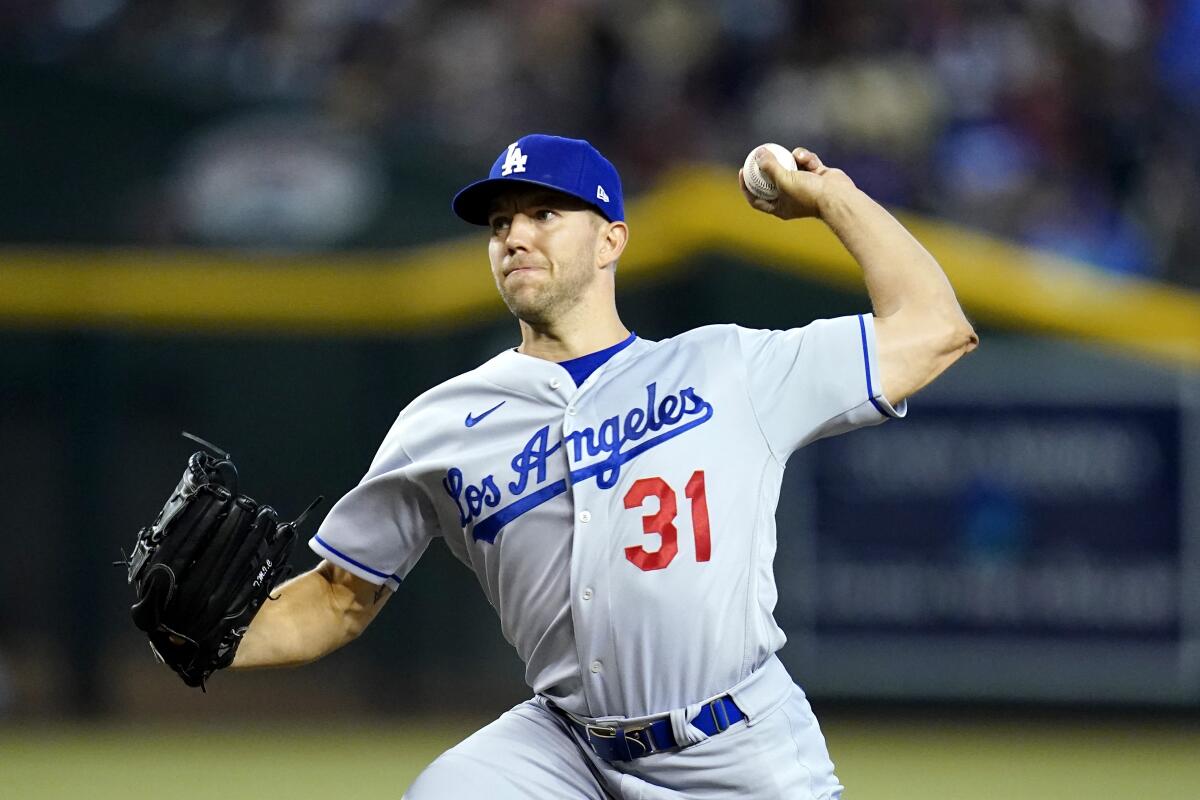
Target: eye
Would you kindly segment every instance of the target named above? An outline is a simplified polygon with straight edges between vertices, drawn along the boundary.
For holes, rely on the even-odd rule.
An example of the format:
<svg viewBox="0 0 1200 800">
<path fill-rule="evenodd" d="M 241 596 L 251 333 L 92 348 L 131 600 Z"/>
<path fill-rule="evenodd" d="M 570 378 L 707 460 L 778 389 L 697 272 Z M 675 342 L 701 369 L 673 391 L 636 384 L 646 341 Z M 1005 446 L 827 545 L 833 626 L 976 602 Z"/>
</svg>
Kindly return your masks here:
<svg viewBox="0 0 1200 800">
<path fill-rule="evenodd" d="M 507 217 L 496 215 L 490 221 L 490 225 L 493 235 L 497 234 L 508 228 L 510 221 L 511 220 Z"/>
<path fill-rule="evenodd" d="M 544 222 L 548 221 L 556 216 L 557 216 L 556 212 L 547 208 L 539 209 L 534 212 L 534 217 L 537 221 Z"/>
</svg>

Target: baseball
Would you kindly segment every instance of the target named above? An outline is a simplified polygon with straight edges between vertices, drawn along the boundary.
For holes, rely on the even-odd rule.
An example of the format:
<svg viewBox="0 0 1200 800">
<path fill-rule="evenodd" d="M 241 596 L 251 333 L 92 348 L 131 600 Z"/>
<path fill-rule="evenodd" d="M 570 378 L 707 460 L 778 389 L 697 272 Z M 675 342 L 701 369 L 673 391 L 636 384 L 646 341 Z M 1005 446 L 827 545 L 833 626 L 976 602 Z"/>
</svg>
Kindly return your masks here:
<svg viewBox="0 0 1200 800">
<path fill-rule="evenodd" d="M 790 151 L 778 144 L 768 143 L 755 148 L 748 154 L 743 167 L 743 178 L 747 188 L 754 196 L 764 200 L 774 200 L 779 196 L 778 188 L 773 181 L 759 170 L 755 155 L 760 148 L 764 148 L 772 154 L 775 158 L 785 169 L 793 171 L 799 169 Z"/>
</svg>

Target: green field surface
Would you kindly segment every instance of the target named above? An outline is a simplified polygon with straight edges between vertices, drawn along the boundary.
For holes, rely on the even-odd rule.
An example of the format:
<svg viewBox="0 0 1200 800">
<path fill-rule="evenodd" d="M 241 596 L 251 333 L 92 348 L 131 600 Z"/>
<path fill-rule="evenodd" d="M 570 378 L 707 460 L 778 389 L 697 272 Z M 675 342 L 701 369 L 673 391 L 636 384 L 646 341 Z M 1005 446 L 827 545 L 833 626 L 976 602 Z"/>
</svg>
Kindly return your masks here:
<svg viewBox="0 0 1200 800">
<path fill-rule="evenodd" d="M 108 726 L 0 726 L 0 796 L 7 798 L 152 798 L 232 800 L 236 798 L 397 798 L 430 759 L 475 728 L 476 721 L 424 722 L 397 719 L 394 724 L 371 723 L 353 728 L 340 721 L 326 730 L 311 722 L 284 727 L 157 726 L 145 729 Z M 1200 727 L 1184 723 L 1049 721 L 910 722 L 831 718 L 824 727 L 849 800 L 1039 798 L 1135 798 L 1143 800 L 1200 798 Z"/>
</svg>

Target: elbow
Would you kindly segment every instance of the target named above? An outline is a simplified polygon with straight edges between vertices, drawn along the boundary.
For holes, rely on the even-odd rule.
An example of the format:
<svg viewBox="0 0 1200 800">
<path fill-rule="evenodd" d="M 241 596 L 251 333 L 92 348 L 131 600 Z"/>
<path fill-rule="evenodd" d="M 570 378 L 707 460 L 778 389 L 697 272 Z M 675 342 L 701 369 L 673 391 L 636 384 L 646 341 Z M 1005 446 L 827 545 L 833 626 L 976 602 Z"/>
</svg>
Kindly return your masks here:
<svg viewBox="0 0 1200 800">
<path fill-rule="evenodd" d="M 931 348 L 930 356 L 935 367 L 935 375 L 940 373 L 955 363 L 963 356 L 977 348 L 980 339 L 967 319 L 960 317 L 960 319 L 946 322 L 937 335 Z"/>
<path fill-rule="evenodd" d="M 338 609 L 339 619 L 339 635 L 338 648 L 357 639 L 365 630 L 370 621 L 370 616 L 367 609 L 353 597 L 343 598 L 343 602 Z"/>
<path fill-rule="evenodd" d="M 951 313 L 939 311 L 927 312 L 919 316 L 898 314 L 893 317 L 880 319 L 876 322 L 883 376 L 883 387 L 886 398 L 894 405 L 928 385 L 962 357 L 978 346 L 979 336 L 955 303 Z"/>
<path fill-rule="evenodd" d="M 921 385 L 925 385 L 941 374 L 963 356 L 977 348 L 980 339 L 974 329 L 960 312 L 950 318 L 942 318 L 939 323 L 927 328 L 924 346 L 924 362 L 928 368 Z"/>
<path fill-rule="evenodd" d="M 340 647 L 358 638 L 369 625 L 390 593 L 386 588 L 374 585 L 340 567 L 329 564 L 325 572 L 327 583 L 329 609 L 332 615 L 338 638 L 336 647 Z"/>
<path fill-rule="evenodd" d="M 939 362 L 948 357 L 953 360 L 978 348 L 979 336 L 956 301 L 951 297 L 940 302 L 906 306 L 887 318 L 896 331 L 893 335 L 901 347 L 921 352 L 924 357 Z M 877 317 L 877 327 L 882 319 Z"/>
<path fill-rule="evenodd" d="M 979 343 L 978 335 L 957 302 L 952 299 L 948 302 L 944 302 L 928 307 L 917 327 L 924 329 L 927 337 L 926 342 L 934 357 L 940 359 L 948 356 L 955 359 L 976 349 Z"/>
<path fill-rule="evenodd" d="M 343 630 L 343 642 L 347 644 L 357 639 L 365 630 L 369 622 L 361 611 L 357 611 L 354 613 L 348 613 L 344 619 Z"/>
<path fill-rule="evenodd" d="M 927 303 L 912 305 L 911 310 L 914 316 L 914 325 L 925 330 L 931 337 L 930 341 L 939 356 L 951 356 L 955 359 L 976 349 L 979 343 L 979 337 L 951 290 L 937 299 L 929 298 Z"/>
<path fill-rule="evenodd" d="M 960 319 L 951 326 L 951 330 L 948 336 L 948 342 L 950 346 L 950 351 L 962 355 L 975 350 L 979 344 L 979 337 L 971 324 L 960 313 Z"/>
<path fill-rule="evenodd" d="M 355 640 L 363 633 L 373 620 L 390 594 L 386 589 L 371 587 L 372 591 L 368 595 L 356 594 L 343 598 L 343 604 L 341 610 L 341 645 L 347 644 Z"/>
</svg>

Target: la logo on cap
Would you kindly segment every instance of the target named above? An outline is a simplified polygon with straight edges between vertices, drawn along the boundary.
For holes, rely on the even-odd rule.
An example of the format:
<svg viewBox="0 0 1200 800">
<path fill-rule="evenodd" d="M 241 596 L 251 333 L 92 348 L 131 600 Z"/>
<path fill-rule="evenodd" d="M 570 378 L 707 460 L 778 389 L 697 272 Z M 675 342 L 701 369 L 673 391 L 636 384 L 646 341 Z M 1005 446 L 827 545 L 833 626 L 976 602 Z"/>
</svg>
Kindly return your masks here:
<svg viewBox="0 0 1200 800">
<path fill-rule="evenodd" d="M 522 173 L 526 171 L 526 163 L 529 157 L 521 153 L 521 151 L 517 141 L 508 146 L 506 157 L 502 167 L 501 176 L 507 176 L 513 173 Z"/>
</svg>

